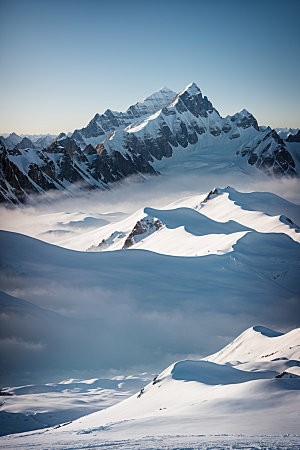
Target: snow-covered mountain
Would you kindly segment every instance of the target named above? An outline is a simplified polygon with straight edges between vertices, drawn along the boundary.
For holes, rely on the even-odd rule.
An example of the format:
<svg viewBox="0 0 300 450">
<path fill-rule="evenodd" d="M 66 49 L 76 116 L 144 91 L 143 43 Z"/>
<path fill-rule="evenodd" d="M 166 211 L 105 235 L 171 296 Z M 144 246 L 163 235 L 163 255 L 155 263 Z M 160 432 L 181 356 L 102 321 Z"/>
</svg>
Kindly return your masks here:
<svg viewBox="0 0 300 450">
<path fill-rule="evenodd" d="M 116 131 L 112 137 L 103 143 L 101 152 L 112 155 L 117 151 L 121 151 L 125 154 L 129 151 L 141 154 L 148 162 L 155 163 L 154 167 L 158 170 L 166 165 L 159 163 L 164 158 L 169 158 L 172 166 L 174 154 L 182 160 L 190 159 L 190 154 L 197 153 L 199 161 L 206 161 L 211 164 L 218 162 L 227 163 L 228 167 L 233 164 L 245 170 L 252 166 L 260 169 L 270 174 L 278 174 L 295 175 L 295 164 L 292 157 L 287 151 L 284 144 L 275 131 L 268 128 L 264 131 L 260 130 L 256 120 L 246 109 L 234 115 L 222 118 L 217 111 L 196 85 L 192 83 L 179 93 L 171 104 L 146 119 L 128 127 L 123 131 Z"/>
<path fill-rule="evenodd" d="M 2 200 L 16 203 L 25 201 L 32 193 L 43 193 L 49 189 L 74 190 L 74 183 L 78 183 L 85 188 L 106 188 L 116 181 L 131 175 L 166 173 L 171 170 L 192 171 L 200 176 L 205 173 L 218 174 L 219 170 L 234 170 L 245 173 L 254 174 L 257 168 L 270 175 L 280 175 L 295 176 L 299 173 L 299 151 L 295 148 L 287 148 L 284 142 L 275 131 L 268 127 L 259 128 L 256 119 L 248 111 L 244 110 L 232 116 L 222 117 L 193 82 L 177 95 L 172 91 L 165 88 L 133 106 L 124 113 L 113 112 L 108 110 L 102 115 L 97 114 L 86 128 L 75 131 L 72 136 L 61 134 L 43 150 L 35 148 L 0 148 L 1 182 L 0 196 Z"/>
<path fill-rule="evenodd" d="M 16 147 L 23 139 L 27 139 L 31 142 L 24 141 L 23 149 L 28 148 L 40 148 L 40 149 L 44 148 L 48 145 L 55 139 L 55 135 L 48 134 L 44 135 L 45 134 L 36 135 L 24 134 L 18 135 L 14 132 L 6 136 L 0 136 L 0 139 L 7 149 L 12 149 Z"/>
<path fill-rule="evenodd" d="M 131 106 L 124 112 L 113 111 L 109 109 L 104 112 L 104 114 L 96 114 L 86 127 L 79 130 L 75 130 L 71 137 L 76 143 L 79 146 L 83 149 L 90 144 L 95 147 L 108 137 L 117 129 L 124 128 L 133 123 L 138 119 L 142 117 L 146 117 L 154 113 L 165 106 L 169 105 L 176 95 L 176 93 L 168 88 L 165 87 L 146 98 L 142 101 Z"/>
<path fill-rule="evenodd" d="M 257 448 L 296 448 L 299 444 L 299 418 L 298 409 L 300 398 L 300 328 L 283 334 L 259 325 L 248 329 L 223 349 L 216 353 L 203 359 L 178 361 L 172 364 L 138 392 L 122 402 L 103 410 L 47 430 L 18 435 L 13 435 L 1 438 L 1 448 L 15 448 L 21 446 L 28 448 L 52 448 L 71 447 L 82 448 L 98 446 L 120 448 L 190 448 L 231 448 L 249 448 L 249 439 L 246 435 L 251 435 L 251 446 Z"/>
<path fill-rule="evenodd" d="M 287 128 L 275 128 L 275 130 L 280 137 L 281 139 L 285 140 L 289 137 L 291 136 L 291 137 L 295 135 L 299 132 L 299 128 L 289 128 L 285 127 Z"/>
</svg>

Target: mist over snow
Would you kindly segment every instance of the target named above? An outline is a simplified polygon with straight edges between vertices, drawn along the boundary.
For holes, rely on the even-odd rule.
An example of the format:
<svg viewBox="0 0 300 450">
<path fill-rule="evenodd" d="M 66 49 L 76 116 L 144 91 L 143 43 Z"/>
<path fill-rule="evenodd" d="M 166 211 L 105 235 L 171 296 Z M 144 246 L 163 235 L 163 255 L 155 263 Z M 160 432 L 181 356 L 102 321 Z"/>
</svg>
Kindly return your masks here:
<svg viewBox="0 0 300 450">
<path fill-rule="evenodd" d="M 143 177 L 143 179 L 135 176 L 114 184 L 112 188 L 104 191 L 94 190 L 86 192 L 74 189 L 75 194 L 63 192 L 51 191 L 42 196 L 38 195 L 32 198 L 31 202 L 20 208 L 0 206 L 0 229 L 26 234 L 51 243 L 56 243 L 68 237 L 75 237 L 85 232 L 119 220 L 141 208 L 148 207 L 161 208 L 179 199 L 193 195 L 206 193 L 217 187 L 225 187 L 229 185 L 242 192 L 263 191 L 274 193 L 296 204 L 300 204 L 300 181 L 296 178 L 271 178 L 259 173 L 251 178 L 241 173 L 228 172 L 217 176 L 182 173 Z"/>
<path fill-rule="evenodd" d="M 99 448 L 104 449 L 300 449 L 300 127 L 299 52 L 300 0 L 239 2 L 235 1 L 155 0 L 63 0 L 0 0 L 2 49 L 0 131 L 0 449 L 49 450 Z"/>
<path fill-rule="evenodd" d="M 94 253 L 76 252 L 53 246 L 16 234 L 1 233 L 2 267 L 0 278 L 1 290 L 1 324 L 2 384 L 51 378 L 50 373 L 57 378 L 58 374 L 105 373 L 109 371 L 147 370 L 158 371 L 174 360 L 189 357 L 202 357 L 219 349 L 247 327 L 260 323 L 281 331 L 288 331 L 299 324 L 299 291 L 296 281 L 298 249 L 299 244 L 284 234 L 263 234 L 251 232 L 238 240 L 229 253 L 193 258 L 172 257 L 139 250 Z M 54 242 L 73 235 L 75 243 L 80 235 L 116 223 L 140 208 L 149 207 L 163 208 L 166 204 L 191 195 L 206 193 L 217 186 L 233 185 L 241 191 L 271 191 L 295 202 L 299 202 L 299 180 L 276 180 L 264 177 L 253 179 L 229 175 L 224 177 L 162 176 L 151 177 L 142 182 L 125 181 L 108 191 L 91 191 L 80 197 L 68 197 L 48 194 L 48 199 L 38 199 L 37 205 L 11 209 L 1 207 L 1 229 L 27 234 L 42 240 Z M 268 211 L 269 205 L 262 205 L 260 209 Z"/>
</svg>

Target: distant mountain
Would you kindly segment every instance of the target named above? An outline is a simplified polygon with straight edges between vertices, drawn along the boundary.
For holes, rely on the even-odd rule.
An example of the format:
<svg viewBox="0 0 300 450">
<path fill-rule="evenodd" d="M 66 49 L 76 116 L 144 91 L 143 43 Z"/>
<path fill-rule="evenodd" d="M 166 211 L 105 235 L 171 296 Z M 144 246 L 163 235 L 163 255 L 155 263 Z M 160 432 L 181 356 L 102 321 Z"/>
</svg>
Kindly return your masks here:
<svg viewBox="0 0 300 450">
<path fill-rule="evenodd" d="M 289 134 L 289 135 L 286 140 L 288 142 L 295 142 L 299 143 L 300 141 L 300 130 L 298 130 L 296 134 Z"/>
<path fill-rule="evenodd" d="M 285 140 L 290 136 L 296 135 L 299 130 L 299 128 L 275 128 L 275 130 L 281 138 L 281 139 Z"/>
<path fill-rule="evenodd" d="M 32 193 L 42 193 L 50 189 L 72 189 L 73 183 L 78 182 L 85 188 L 105 188 L 114 182 L 130 175 L 152 174 L 163 173 L 176 166 L 176 170 L 196 170 L 200 175 L 208 167 L 212 173 L 217 173 L 220 167 L 225 171 L 233 167 L 250 174 L 259 169 L 270 175 L 298 176 L 299 171 L 292 154 L 288 151 L 284 142 L 275 131 L 268 127 L 259 128 L 256 120 L 253 115 L 244 109 L 232 116 L 221 117 L 207 97 L 203 95 L 196 84 L 192 83 L 177 95 L 169 89 L 165 88 L 129 108 L 125 113 L 108 110 L 102 115 L 96 114 L 87 127 L 76 131 L 70 137 L 63 133 L 43 149 L 36 149 L 28 142 L 17 147 L 22 139 L 15 134 L 2 139 L 3 144 L 0 149 L 0 177 L 1 181 L 0 196 L 1 200 L 16 203 L 25 201 Z M 7 139 L 17 141 L 12 149 L 10 144 L 6 149 Z M 34 146 L 38 148 L 38 142 Z"/>
<path fill-rule="evenodd" d="M 14 132 L 7 136 L 0 136 L 0 138 L 1 142 L 5 145 L 7 149 L 12 149 L 16 147 L 23 139 L 27 139 L 32 142 L 35 146 L 30 148 L 38 148 L 42 149 L 48 145 L 54 140 L 56 136 L 54 135 L 49 134 L 43 135 L 34 135 L 26 134 L 18 135 Z M 24 150 L 25 148 L 26 142 L 27 141 L 23 141 L 25 142 L 22 146 Z M 26 144 L 30 146 L 30 143 Z"/>
<path fill-rule="evenodd" d="M 91 144 L 95 146 L 100 143 L 114 131 L 120 128 L 124 128 L 138 119 L 152 114 L 170 103 L 175 98 L 176 93 L 165 86 L 164 88 L 151 95 L 142 101 L 135 104 L 129 107 L 126 112 L 118 112 L 107 109 L 102 115 L 96 114 L 86 127 L 79 130 L 75 130 L 71 137 L 82 149 Z"/>
<path fill-rule="evenodd" d="M 47 147 L 54 139 L 55 141 L 56 136 L 54 135 L 46 134 L 48 135 L 43 135 L 39 136 L 36 140 L 33 140 L 31 139 L 35 146 L 36 147 L 41 149 Z"/>
<path fill-rule="evenodd" d="M 26 137 L 24 137 L 15 147 L 15 149 L 22 150 L 28 149 L 29 148 L 33 148 L 34 150 L 35 146 L 31 140 Z"/>
<path fill-rule="evenodd" d="M 4 143 L 7 148 L 10 149 L 14 148 L 22 139 L 22 137 L 13 132 L 14 133 L 12 133 L 6 137 L 0 136 L 0 140 Z"/>
<path fill-rule="evenodd" d="M 262 132 L 259 128 L 256 119 L 245 109 L 235 115 L 222 118 L 207 98 L 203 96 L 200 90 L 193 82 L 181 92 L 168 107 L 163 108 L 151 116 L 128 127 L 124 130 L 117 131 L 98 148 L 99 153 L 103 152 L 112 156 L 117 152 L 125 154 L 134 153 L 139 155 L 150 162 L 164 158 L 171 158 L 174 153 L 178 154 L 177 149 L 182 149 L 182 159 L 187 158 L 190 152 L 198 152 L 200 158 L 202 153 L 209 152 L 211 156 L 211 165 L 216 158 L 230 164 L 234 163 L 245 170 L 251 166 L 258 168 L 269 174 L 279 175 L 283 174 L 292 176 L 296 175 L 294 160 L 287 150 L 284 143 L 274 130 L 268 128 Z M 154 167 L 159 170 L 161 165 L 157 163 Z"/>
</svg>

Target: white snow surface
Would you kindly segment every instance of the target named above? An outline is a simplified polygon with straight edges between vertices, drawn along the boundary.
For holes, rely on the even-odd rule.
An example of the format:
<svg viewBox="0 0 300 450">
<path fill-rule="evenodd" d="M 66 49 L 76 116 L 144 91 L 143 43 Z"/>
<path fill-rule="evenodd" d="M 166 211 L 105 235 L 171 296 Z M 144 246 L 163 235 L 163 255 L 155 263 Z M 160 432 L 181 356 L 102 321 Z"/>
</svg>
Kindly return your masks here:
<svg viewBox="0 0 300 450">
<path fill-rule="evenodd" d="M 212 254 L 222 254 L 232 251 L 232 246 L 248 232 L 255 231 L 263 233 L 283 233 L 300 243 L 300 236 L 298 224 L 300 220 L 299 207 L 270 193 L 241 193 L 230 187 L 224 189 L 216 188 L 217 195 L 212 194 L 208 201 L 204 201 L 208 194 L 193 196 L 179 200 L 161 209 L 145 208 L 140 210 L 120 221 L 109 224 L 82 234 L 75 239 L 71 237 L 55 243 L 69 249 L 84 251 L 118 250 L 123 248 L 126 240 L 138 221 L 159 220 L 163 226 L 156 231 L 152 231 L 144 234 L 129 247 L 133 249 L 143 249 L 172 256 L 198 256 Z"/>
<path fill-rule="evenodd" d="M 129 215 L 103 210 L 89 214 L 89 210 L 40 214 L 34 231 L 30 220 L 25 229 L 42 239 L 60 243 L 63 248 L 15 233 L 1 232 L 1 289 L 0 342 L 4 372 L 18 370 L 29 374 L 63 366 L 67 370 L 77 364 L 85 368 L 127 368 L 138 362 L 145 370 L 166 367 L 171 361 L 180 360 L 160 374 L 158 383 L 147 385 L 138 399 L 138 391 L 125 401 L 59 428 L 6 437 L 0 440 L 1 448 L 143 448 L 250 448 L 299 448 L 299 328 L 283 334 L 299 324 L 299 206 L 268 192 L 240 192 L 230 187 L 217 187 L 208 193 L 189 196 L 155 208 L 146 206 Z M 86 413 L 109 406 L 133 392 L 125 386 L 107 391 L 100 378 L 38 385 L 31 381 L 23 389 L 11 387 L 14 397 L 1 397 L 6 426 L 11 426 L 10 414 L 16 414 L 12 431 L 45 426 L 49 416 L 49 425 L 72 420 Z M 250 328 L 219 352 L 213 353 L 252 323 L 263 323 L 282 332 L 278 333 L 259 325 Z M 130 235 L 134 239 L 128 250 L 121 250 Z M 142 233 L 135 235 L 138 223 Z"/>
<path fill-rule="evenodd" d="M 3 435 L 54 426 L 59 424 L 108 407 L 132 395 L 154 377 L 149 374 L 143 373 L 134 375 L 110 376 L 103 378 L 79 379 L 72 378 L 57 382 L 33 384 L 6 388 L 2 390 L 0 416 L 1 427 L 0 432 Z"/>
<path fill-rule="evenodd" d="M 300 392 L 300 378 L 292 369 L 300 367 L 300 329 L 295 329 L 285 334 L 279 333 L 262 326 L 254 326 L 244 332 L 223 350 L 204 359 L 179 361 L 171 365 L 140 391 L 129 398 L 111 407 L 54 428 L 16 435 L 4 436 L 0 441 L 2 448 L 85 448 L 90 447 L 115 448 L 216 448 L 299 448 L 300 442 L 299 430 L 300 420 L 299 410 Z"/>
</svg>

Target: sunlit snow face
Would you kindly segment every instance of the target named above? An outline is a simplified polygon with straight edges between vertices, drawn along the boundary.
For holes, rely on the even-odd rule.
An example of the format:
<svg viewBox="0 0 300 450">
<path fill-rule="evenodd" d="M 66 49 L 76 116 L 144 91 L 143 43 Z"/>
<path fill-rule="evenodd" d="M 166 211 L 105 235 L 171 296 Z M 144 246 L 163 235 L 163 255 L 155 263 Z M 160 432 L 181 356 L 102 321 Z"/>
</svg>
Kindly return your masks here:
<svg viewBox="0 0 300 450">
<path fill-rule="evenodd" d="M 160 267 L 156 261 L 143 271 L 139 263 L 133 277 L 128 267 L 120 278 L 120 267 L 102 262 L 95 268 L 100 272 L 95 275 L 93 264 L 68 272 L 59 265 L 55 267 L 45 256 L 41 265 L 50 262 L 41 274 L 26 265 L 26 278 L 22 270 L 2 274 L 1 284 L 3 290 L 18 298 L 22 298 L 59 314 L 59 321 L 46 311 L 46 317 L 40 318 L 43 311 L 27 310 L 26 314 L 19 308 L 3 311 L 1 318 L 1 337 L 0 344 L 4 362 L 13 369 L 66 368 L 114 368 L 159 366 L 163 368 L 168 363 L 191 354 L 198 356 L 207 354 L 220 348 L 234 335 L 251 325 L 262 322 L 268 326 L 281 329 L 293 325 L 297 315 L 297 301 L 295 297 L 286 293 L 284 302 L 275 300 L 262 305 L 260 298 L 252 293 L 248 304 L 246 298 L 241 302 L 233 293 L 224 304 L 222 292 L 216 286 L 222 275 L 222 269 L 211 282 L 211 290 L 204 291 L 205 268 L 197 268 L 194 272 L 187 268 L 184 277 L 182 267 L 178 267 L 159 279 L 170 264 L 164 264 Z M 295 180 L 258 180 L 253 186 L 243 179 L 221 178 L 217 180 L 189 176 L 171 177 L 153 177 L 142 183 L 122 183 L 108 192 L 95 191 L 82 198 L 68 198 L 54 195 L 54 201 L 22 209 L 9 210 L 1 208 L 1 228 L 28 234 L 44 240 L 43 233 L 52 236 L 49 232 L 63 230 L 76 237 L 107 222 L 114 222 L 139 209 L 147 206 L 160 208 L 183 197 L 207 192 L 218 186 L 232 185 L 242 191 L 272 191 L 293 201 L 299 201 L 299 182 Z M 234 288 L 239 281 L 238 277 L 228 281 L 226 288 Z M 194 284 L 202 273 L 204 281 Z M 12 339 L 10 330 L 16 330 Z M 27 255 L 35 254 L 31 248 Z M 278 295 L 274 286 L 274 299 Z M 175 273 L 181 275 L 170 278 Z"/>
<path fill-rule="evenodd" d="M 253 181 L 246 177 L 228 172 L 217 177 L 190 174 L 172 175 L 148 178 L 143 182 L 133 182 L 135 178 L 115 184 L 114 188 L 108 191 L 92 191 L 85 195 L 71 197 L 59 192 L 48 193 L 41 197 L 36 198 L 34 205 L 19 209 L 8 209 L 0 206 L 0 225 L 2 229 L 23 233 L 50 242 L 56 242 L 68 237 L 67 234 L 75 236 L 89 229 L 94 229 L 106 223 L 117 221 L 126 214 L 130 214 L 141 208 L 147 207 L 162 208 L 170 203 L 187 196 L 206 193 L 217 187 L 225 187 L 229 185 L 234 187 L 242 192 L 261 191 L 272 192 L 300 205 L 300 182 L 296 179 L 270 179 L 259 173 Z M 50 232 L 47 236 L 42 234 Z"/>
</svg>

